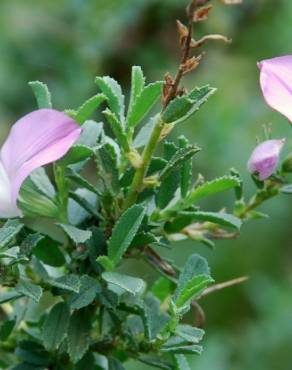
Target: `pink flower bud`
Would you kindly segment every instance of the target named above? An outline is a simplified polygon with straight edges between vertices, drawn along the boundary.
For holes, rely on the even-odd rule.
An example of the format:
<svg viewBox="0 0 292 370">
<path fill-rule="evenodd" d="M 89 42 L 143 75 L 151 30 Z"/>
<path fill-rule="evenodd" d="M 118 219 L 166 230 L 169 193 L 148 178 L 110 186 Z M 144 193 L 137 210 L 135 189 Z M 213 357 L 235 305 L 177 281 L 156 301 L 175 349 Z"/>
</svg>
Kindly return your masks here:
<svg viewBox="0 0 292 370">
<path fill-rule="evenodd" d="M 285 138 L 280 140 L 268 140 L 263 142 L 256 147 L 252 153 L 250 158 L 248 162 L 248 169 L 250 173 L 257 176 L 259 180 L 263 181 L 272 175 L 275 171 L 277 167 L 279 160 L 280 153 L 285 142 Z"/>
<path fill-rule="evenodd" d="M 260 83 L 263 95 L 268 105 L 288 118 L 292 123 L 292 56 L 283 56 L 261 61 L 258 65 L 260 72 Z"/>
</svg>

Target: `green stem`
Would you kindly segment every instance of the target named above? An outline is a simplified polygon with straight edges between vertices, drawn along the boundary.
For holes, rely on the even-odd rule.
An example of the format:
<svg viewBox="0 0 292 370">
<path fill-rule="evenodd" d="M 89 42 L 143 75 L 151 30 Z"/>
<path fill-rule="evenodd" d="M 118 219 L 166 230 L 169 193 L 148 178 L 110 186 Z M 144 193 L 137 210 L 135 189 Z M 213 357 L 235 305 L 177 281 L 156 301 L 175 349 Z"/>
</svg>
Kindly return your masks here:
<svg viewBox="0 0 292 370">
<path fill-rule="evenodd" d="M 142 166 L 137 169 L 134 176 L 132 183 L 126 198 L 124 202 L 124 210 L 131 206 L 137 200 L 138 196 L 141 191 L 143 187 L 143 182 L 144 178 L 147 173 L 150 163 L 151 159 L 160 137 L 164 126 L 164 124 L 160 116 L 159 116 L 153 130 L 149 140 L 143 152 L 142 157 Z"/>
<path fill-rule="evenodd" d="M 277 184 L 272 184 L 267 188 L 260 191 L 255 195 L 252 198 L 247 205 L 237 213 L 236 211 L 235 214 L 236 216 L 242 219 L 245 219 L 248 215 L 249 212 L 257 208 L 261 205 L 267 200 L 271 199 L 279 194 L 279 185 Z"/>
<path fill-rule="evenodd" d="M 59 218 L 61 222 L 67 223 L 68 221 L 67 209 L 68 205 L 69 190 L 68 181 L 65 175 L 65 168 L 61 166 L 60 166 L 55 163 L 53 169 L 54 167 L 54 175 L 56 184 L 58 191 L 58 198 L 60 209 L 60 214 Z"/>
</svg>

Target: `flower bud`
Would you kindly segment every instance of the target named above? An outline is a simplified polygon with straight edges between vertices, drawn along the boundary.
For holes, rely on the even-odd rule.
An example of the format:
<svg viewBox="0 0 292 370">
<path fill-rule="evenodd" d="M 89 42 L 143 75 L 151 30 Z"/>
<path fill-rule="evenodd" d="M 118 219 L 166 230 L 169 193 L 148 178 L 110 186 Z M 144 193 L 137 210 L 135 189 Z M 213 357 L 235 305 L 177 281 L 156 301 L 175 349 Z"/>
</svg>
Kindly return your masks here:
<svg viewBox="0 0 292 370">
<path fill-rule="evenodd" d="M 280 140 L 268 140 L 263 142 L 256 147 L 252 153 L 250 158 L 248 162 L 248 169 L 250 173 L 257 176 L 259 180 L 263 181 L 272 175 L 275 171 L 277 167 L 279 160 L 280 153 L 285 142 L 285 138 Z"/>
</svg>

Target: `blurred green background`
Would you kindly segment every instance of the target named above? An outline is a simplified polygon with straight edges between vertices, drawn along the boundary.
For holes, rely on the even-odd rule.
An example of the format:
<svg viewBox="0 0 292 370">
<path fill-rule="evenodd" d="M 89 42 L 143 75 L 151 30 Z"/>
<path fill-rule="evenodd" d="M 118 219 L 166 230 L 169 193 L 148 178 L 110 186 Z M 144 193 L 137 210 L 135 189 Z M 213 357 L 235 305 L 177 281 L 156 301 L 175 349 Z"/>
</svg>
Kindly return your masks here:
<svg viewBox="0 0 292 370">
<path fill-rule="evenodd" d="M 47 83 L 53 95 L 55 108 L 62 109 L 76 107 L 97 90 L 93 82 L 95 76 L 108 74 L 119 80 L 128 90 L 131 64 L 141 65 L 149 80 L 161 79 L 166 71 L 174 72 L 179 56 L 175 23 L 176 18 L 184 19 L 185 0 L 0 0 L 0 137 L 4 139 L 10 125 L 20 116 L 35 108 L 34 99 L 26 81 L 38 79 Z M 247 274 L 250 278 L 247 283 L 217 293 L 204 299 L 202 304 L 207 316 L 206 327 L 205 350 L 202 356 L 191 361 L 191 370 L 292 370 L 291 344 L 292 340 L 292 258 L 291 225 L 292 215 L 291 198 L 283 196 L 269 202 L 261 210 L 269 214 L 270 218 L 246 224 L 238 240 L 219 242 L 214 252 L 193 242 L 179 243 L 169 254 L 181 265 L 189 253 L 196 251 L 208 257 L 215 278 L 218 282 Z M 186 82 L 187 86 L 209 83 L 218 88 L 218 92 L 196 116 L 173 133 L 173 137 L 183 133 L 203 148 L 195 163 L 195 173 L 202 172 L 208 179 L 222 174 L 234 166 L 243 173 L 246 197 L 253 193 L 254 186 L 246 172 L 246 161 L 255 144 L 257 136 L 262 137 L 262 124 L 273 123 L 273 137 L 289 137 L 290 129 L 285 119 L 265 105 L 259 89 L 256 62 L 261 59 L 291 53 L 292 0 L 245 0 L 243 5 L 235 7 L 224 7 L 217 2 L 208 22 L 198 25 L 197 36 L 207 33 L 222 33 L 233 39 L 232 45 L 209 43 L 203 64 Z M 205 207 L 211 210 L 220 210 L 221 200 L 214 200 Z M 131 363 L 129 369 L 150 369 L 139 364 Z M 156 274 L 150 270 L 145 270 L 150 280 Z M 286 153 L 291 149 L 291 140 L 287 140 Z"/>
</svg>

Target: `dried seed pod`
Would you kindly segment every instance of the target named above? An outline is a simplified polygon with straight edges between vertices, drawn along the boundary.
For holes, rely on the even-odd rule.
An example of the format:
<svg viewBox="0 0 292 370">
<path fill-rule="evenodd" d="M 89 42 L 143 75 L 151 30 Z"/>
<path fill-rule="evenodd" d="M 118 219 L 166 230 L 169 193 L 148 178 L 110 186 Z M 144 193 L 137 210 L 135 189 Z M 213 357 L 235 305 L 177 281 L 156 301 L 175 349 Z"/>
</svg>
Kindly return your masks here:
<svg viewBox="0 0 292 370">
<path fill-rule="evenodd" d="M 191 48 L 196 48 L 200 47 L 204 44 L 210 40 L 215 41 L 222 41 L 227 43 L 231 43 L 233 41 L 225 36 L 220 34 L 209 34 L 211 35 L 207 35 L 196 41 L 197 40 L 192 40 L 191 44 Z"/>
<path fill-rule="evenodd" d="M 188 37 L 188 29 L 183 23 L 178 20 L 176 21 L 179 35 L 180 46 L 184 46 L 186 38 Z"/>
<path fill-rule="evenodd" d="M 241 4 L 242 2 L 242 0 L 219 0 L 222 4 L 227 5 L 234 5 Z"/>
<path fill-rule="evenodd" d="M 212 9 L 213 7 L 212 5 L 208 5 L 200 8 L 194 12 L 193 19 L 194 22 L 198 22 L 207 20 L 209 13 Z"/>
</svg>

